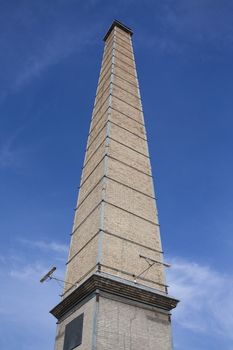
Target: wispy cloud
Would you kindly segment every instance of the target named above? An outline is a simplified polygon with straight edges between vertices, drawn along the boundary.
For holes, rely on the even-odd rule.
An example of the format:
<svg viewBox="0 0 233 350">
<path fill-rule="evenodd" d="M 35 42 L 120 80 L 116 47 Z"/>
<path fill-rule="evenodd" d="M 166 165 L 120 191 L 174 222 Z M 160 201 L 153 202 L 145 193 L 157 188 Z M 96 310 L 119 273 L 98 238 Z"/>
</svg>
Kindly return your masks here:
<svg viewBox="0 0 233 350">
<path fill-rule="evenodd" d="M 58 31 L 46 40 L 42 42 L 36 52 L 29 53 L 24 64 L 16 77 L 15 81 L 13 83 L 12 88 L 15 92 L 20 89 L 29 83 L 33 79 L 38 77 L 47 69 L 51 66 L 58 63 L 73 53 L 83 49 L 83 48 L 87 43 L 87 39 L 86 32 L 82 39 L 82 33 L 78 35 L 68 31 L 62 32 Z"/>
<path fill-rule="evenodd" d="M 187 50 L 192 51 L 198 48 L 202 48 L 204 52 L 208 46 L 209 51 L 213 50 L 220 53 L 222 49 L 232 50 L 233 36 L 233 28 L 232 17 L 233 5 L 232 1 L 226 0 L 219 0 L 215 1 L 209 0 L 165 0 L 162 4 L 158 4 L 156 8 L 153 3 L 151 11 L 154 15 L 154 19 L 158 26 L 158 31 L 153 35 L 147 35 L 144 39 L 144 43 L 149 46 L 156 46 L 157 50 L 168 53 L 180 53 Z M 151 1 L 148 2 L 151 7 Z"/>
<path fill-rule="evenodd" d="M 9 273 L 12 278 L 16 278 L 22 280 L 36 279 L 34 278 L 37 277 L 38 277 L 43 274 L 43 273 L 46 269 L 45 268 L 41 263 L 37 262 L 33 264 L 30 264 L 26 265 L 16 268 L 15 267 L 10 269 Z"/>
<path fill-rule="evenodd" d="M 39 249 L 43 251 L 52 251 L 58 253 L 63 253 L 67 254 L 68 250 L 68 245 L 66 245 L 61 243 L 55 242 L 54 241 L 50 242 L 39 240 L 40 241 L 29 240 L 21 238 L 19 241 L 24 244 L 28 246 L 33 247 Z"/>
<path fill-rule="evenodd" d="M 90 27 L 81 24 L 81 21 L 70 20 L 63 12 L 67 11 L 66 4 L 59 1 L 54 5 L 43 1 L 39 3 L 30 3 L 23 1 L 13 7 L 11 6 L 5 6 L 4 11 L 0 15 L 0 28 L 4 34 L 0 38 L 0 50 L 5 53 L 0 59 L 0 63 L 2 67 L 1 73 L 0 96 L 0 103 L 10 94 L 18 92 L 26 86 L 33 80 L 40 77 L 50 67 L 57 64 L 74 53 L 82 51 L 87 45 L 91 43 L 94 35 L 96 35 L 95 24 Z"/>
<path fill-rule="evenodd" d="M 4 269 L 0 270 L 0 274 L 8 274 L 11 278 L 20 280 L 24 280 L 39 281 L 40 277 L 48 271 L 51 266 L 50 265 L 55 263 L 58 268 L 58 274 L 61 273 L 59 270 L 63 272 L 64 270 L 66 258 L 68 250 L 68 246 L 62 243 L 54 241 L 37 241 L 21 238 L 16 240 L 18 244 L 21 243 L 21 247 L 17 244 L 17 250 L 15 249 L 7 254 L 6 256 L 2 255 L 2 261 Z"/>
<path fill-rule="evenodd" d="M 174 312 L 174 320 L 183 328 L 191 331 L 197 334 L 208 334 L 208 337 L 220 337 L 231 342 L 233 338 L 232 330 L 233 326 L 233 276 L 221 273 L 208 266 L 203 266 L 197 263 L 184 260 L 175 257 L 172 261 L 172 268 L 168 275 L 171 294 L 182 300 Z"/>
<path fill-rule="evenodd" d="M 19 135 L 21 134 L 24 129 L 24 127 L 19 127 L 21 128 L 16 129 L 13 133 L 0 143 L 0 168 L 5 168 L 14 166 L 19 166 L 21 162 L 22 157 L 21 157 L 24 152 L 22 148 L 17 148 L 15 145 Z"/>
</svg>

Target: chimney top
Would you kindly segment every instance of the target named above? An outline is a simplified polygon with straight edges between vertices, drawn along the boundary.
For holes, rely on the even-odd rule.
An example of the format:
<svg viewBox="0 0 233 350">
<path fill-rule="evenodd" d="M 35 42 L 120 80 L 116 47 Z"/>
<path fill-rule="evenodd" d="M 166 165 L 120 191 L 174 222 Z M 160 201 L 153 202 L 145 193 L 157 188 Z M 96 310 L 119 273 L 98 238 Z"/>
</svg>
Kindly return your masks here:
<svg viewBox="0 0 233 350">
<path fill-rule="evenodd" d="M 103 40 L 106 41 L 111 32 L 114 28 L 116 26 L 123 30 L 127 33 L 131 35 L 131 37 L 133 33 L 132 29 L 123 24 L 119 21 L 118 20 L 114 20 L 106 34 Z"/>
</svg>

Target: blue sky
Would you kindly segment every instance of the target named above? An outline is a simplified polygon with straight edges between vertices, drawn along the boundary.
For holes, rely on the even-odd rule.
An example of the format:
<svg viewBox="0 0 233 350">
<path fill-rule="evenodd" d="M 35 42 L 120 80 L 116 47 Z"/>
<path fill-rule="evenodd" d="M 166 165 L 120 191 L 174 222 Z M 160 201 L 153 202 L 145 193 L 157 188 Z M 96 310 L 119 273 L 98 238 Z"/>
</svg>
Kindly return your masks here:
<svg viewBox="0 0 233 350">
<path fill-rule="evenodd" d="M 0 299 L 0 347 L 10 350 L 48 350 L 53 348 L 55 333 L 55 320 L 48 312 L 59 300 L 60 286 L 55 283 L 40 285 L 38 281 L 41 275 L 53 265 L 58 267 L 58 276 L 63 276 L 80 175 L 103 49 L 102 37 L 115 17 L 134 29 L 134 46 L 157 195 L 163 245 L 167 260 L 173 264 L 167 275 L 171 293 L 182 300 L 173 314 L 174 350 L 232 349 L 233 305 L 232 239 L 233 157 L 232 153 L 233 105 L 233 3 L 229 0 L 166 0 L 162 1 L 104 0 L 5 1 L 1 0 L 0 5 L 0 223 L 1 240 L 0 259 L 1 294 Z"/>
</svg>

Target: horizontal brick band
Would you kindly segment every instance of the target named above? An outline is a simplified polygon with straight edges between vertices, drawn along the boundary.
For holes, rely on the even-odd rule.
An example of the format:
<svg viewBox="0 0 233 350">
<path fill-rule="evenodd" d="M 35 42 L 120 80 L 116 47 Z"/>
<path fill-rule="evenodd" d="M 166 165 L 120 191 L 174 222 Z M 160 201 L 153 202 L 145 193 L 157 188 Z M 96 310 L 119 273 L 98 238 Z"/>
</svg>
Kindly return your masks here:
<svg viewBox="0 0 233 350">
<path fill-rule="evenodd" d="M 76 253 L 66 262 L 66 266 L 67 265 L 83 250 L 97 235 L 101 232 L 119 239 L 121 239 L 134 245 L 141 246 L 139 247 L 145 248 L 157 253 L 162 254 L 163 254 L 163 252 L 145 245 L 139 243 L 135 241 L 128 239 L 123 236 L 121 236 L 118 234 L 113 233 L 102 229 L 100 228 Z"/>
</svg>

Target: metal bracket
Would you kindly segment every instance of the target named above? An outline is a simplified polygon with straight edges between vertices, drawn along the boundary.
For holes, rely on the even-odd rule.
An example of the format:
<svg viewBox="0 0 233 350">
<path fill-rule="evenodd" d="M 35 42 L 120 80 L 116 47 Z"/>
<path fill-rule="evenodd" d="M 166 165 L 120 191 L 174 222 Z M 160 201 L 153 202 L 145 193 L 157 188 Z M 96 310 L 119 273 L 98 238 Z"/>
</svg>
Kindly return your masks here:
<svg viewBox="0 0 233 350">
<path fill-rule="evenodd" d="M 172 265 L 165 263 L 164 263 L 160 261 L 155 260 L 148 257 L 144 256 L 140 254 L 139 253 L 139 257 L 145 259 L 148 264 L 148 267 L 142 271 L 139 275 L 135 276 L 134 282 L 137 283 L 137 279 L 140 277 L 146 272 L 153 266 L 156 264 L 160 264 L 164 266 L 165 267 L 169 267 Z"/>
</svg>

